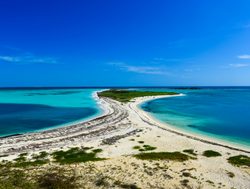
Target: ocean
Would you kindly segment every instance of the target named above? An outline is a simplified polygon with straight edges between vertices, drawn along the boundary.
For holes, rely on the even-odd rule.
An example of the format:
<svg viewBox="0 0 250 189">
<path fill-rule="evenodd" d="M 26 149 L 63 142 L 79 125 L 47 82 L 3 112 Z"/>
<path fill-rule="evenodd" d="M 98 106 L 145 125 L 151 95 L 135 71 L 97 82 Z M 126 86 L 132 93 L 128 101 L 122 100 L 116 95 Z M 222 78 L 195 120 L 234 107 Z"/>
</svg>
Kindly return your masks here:
<svg viewBox="0 0 250 189">
<path fill-rule="evenodd" d="M 102 111 L 93 97 L 93 93 L 99 89 L 78 89 L 66 88 L 64 89 L 0 89 L 0 136 L 4 136 L 20 134 L 53 128 L 60 126 L 63 126 L 69 123 L 93 118 L 99 115 L 101 115 Z"/>
<path fill-rule="evenodd" d="M 184 96 L 158 99 L 146 102 L 140 105 L 141 108 L 155 118 L 164 123 L 170 124 L 175 128 L 203 136 L 219 139 L 233 143 L 250 147 L 250 87 L 212 87 L 182 88 L 168 87 L 166 88 L 130 88 L 130 90 L 159 91 L 170 91 L 183 93 Z M 101 89 L 63 88 L 65 89 L 50 88 L 48 89 L 0 89 L 0 136 L 5 136 L 49 129 L 64 126 L 70 123 L 87 120 L 101 115 L 103 111 L 99 106 L 97 102 L 93 97 L 93 93 Z"/>
<path fill-rule="evenodd" d="M 175 97 L 158 99 L 146 102 L 140 105 L 142 109 L 161 122 L 169 124 L 178 129 L 188 132 L 222 140 L 235 144 L 239 144 L 250 148 L 250 87 L 204 87 L 202 88 L 185 89 L 183 88 L 171 88 L 139 89 L 142 90 L 171 91 L 179 92 L 185 94 L 184 96 Z"/>
</svg>

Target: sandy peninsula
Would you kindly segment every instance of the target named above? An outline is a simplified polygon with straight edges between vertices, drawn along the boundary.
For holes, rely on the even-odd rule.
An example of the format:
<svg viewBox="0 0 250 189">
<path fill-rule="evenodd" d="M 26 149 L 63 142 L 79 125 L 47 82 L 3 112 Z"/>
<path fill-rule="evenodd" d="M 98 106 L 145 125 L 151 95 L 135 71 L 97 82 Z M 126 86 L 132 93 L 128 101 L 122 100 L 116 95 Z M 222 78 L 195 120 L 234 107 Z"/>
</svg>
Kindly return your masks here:
<svg viewBox="0 0 250 189">
<path fill-rule="evenodd" d="M 78 123 L 68 126 L 35 133 L 31 133 L 3 138 L 0 139 L 0 148 L 1 160 L 12 160 L 22 153 L 27 153 L 30 155 L 43 151 L 52 152 L 58 150 L 65 150 L 74 147 L 92 147 L 102 149 L 98 156 L 106 159 L 102 161 L 79 163 L 73 166 L 71 165 L 63 166 L 73 170 L 79 177 L 79 182 L 82 183 L 83 188 L 123 188 L 126 186 L 141 188 L 230 188 L 240 188 L 245 189 L 250 188 L 250 168 L 247 166 L 240 167 L 230 164 L 227 159 L 232 156 L 241 155 L 245 155 L 249 156 L 250 150 L 246 148 L 231 145 L 224 142 L 197 136 L 188 133 L 184 133 L 154 119 L 138 107 L 139 104 L 148 100 L 165 97 L 178 98 L 178 94 L 170 96 L 161 96 L 139 97 L 127 103 L 123 103 L 107 98 L 100 97 L 95 96 L 101 106 L 104 110 L 104 114 L 92 120 L 85 122 Z M 185 153 L 193 158 L 183 162 L 167 160 L 140 160 L 133 155 L 141 153 L 138 149 L 143 148 L 144 144 L 155 148 L 151 152 L 179 152 L 186 153 L 182 150 L 193 150 L 195 155 Z M 212 150 L 221 154 L 221 156 L 215 157 L 207 157 L 202 154 L 207 150 Z M 50 164 L 39 167 L 39 171 L 55 166 L 62 166 L 51 163 Z M 101 177 L 103 184 L 99 185 L 97 184 Z"/>
</svg>

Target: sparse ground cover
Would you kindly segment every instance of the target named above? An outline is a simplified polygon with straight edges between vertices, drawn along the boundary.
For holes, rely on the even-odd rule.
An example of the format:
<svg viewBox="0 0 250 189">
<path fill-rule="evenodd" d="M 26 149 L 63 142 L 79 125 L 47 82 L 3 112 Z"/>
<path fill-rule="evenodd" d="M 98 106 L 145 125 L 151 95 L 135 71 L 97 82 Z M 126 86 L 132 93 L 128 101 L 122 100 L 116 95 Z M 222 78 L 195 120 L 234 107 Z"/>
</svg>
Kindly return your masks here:
<svg viewBox="0 0 250 189">
<path fill-rule="evenodd" d="M 30 158 L 29 158 L 27 153 L 20 154 L 14 161 L 10 162 L 3 162 L 6 164 L 10 165 L 14 167 L 23 167 L 23 168 L 31 166 L 40 166 L 48 163 L 52 161 L 52 162 L 56 163 L 65 164 L 78 163 L 92 161 L 97 161 L 104 160 L 104 158 L 100 158 L 96 155 L 101 152 L 102 152 L 102 149 L 93 149 L 90 151 L 91 148 L 83 148 L 85 147 L 80 148 L 76 147 L 78 148 L 72 148 L 68 150 L 63 151 L 63 150 L 58 151 L 54 151 L 54 152 L 50 154 L 44 151 L 43 151 L 38 154 L 32 154 Z"/>
<path fill-rule="evenodd" d="M 167 179 L 172 184 L 170 188 L 196 188 L 200 186 L 205 189 L 207 186 L 214 187 L 224 187 L 224 184 L 217 182 L 209 177 L 205 177 L 204 173 L 197 174 L 196 168 L 192 167 L 189 160 L 193 160 L 194 158 L 188 154 L 180 152 L 145 152 L 134 155 L 136 159 L 131 156 L 120 157 L 119 160 L 108 159 L 105 161 L 97 161 L 98 156 L 93 156 L 93 153 L 101 153 L 103 149 L 95 148 L 85 148 L 72 148 L 68 150 L 61 151 L 57 151 L 53 153 L 42 152 L 31 155 L 32 154 L 20 154 L 12 164 L 5 163 L 0 164 L 0 189 L 13 189 L 17 188 L 24 189 L 68 189 L 70 188 L 75 189 L 84 188 L 87 183 L 89 185 L 85 188 L 143 188 L 145 183 L 144 179 L 150 180 L 150 184 L 155 184 L 154 187 L 158 186 L 155 182 L 166 187 L 162 181 Z M 14 166 L 16 161 L 22 161 L 26 162 L 40 160 L 46 160 L 49 159 L 50 164 L 44 164 L 33 166 L 33 164 L 29 164 L 29 166 L 19 167 Z M 225 170 L 224 173 L 229 179 L 239 177 L 235 175 L 233 170 L 229 171 Z M 245 163 L 240 164 L 246 165 L 245 156 L 236 157 Z M 142 145 L 133 147 L 136 149 L 144 148 L 151 145 Z M 176 166 L 183 166 L 183 169 L 176 171 Z M 54 158 L 55 153 L 59 158 L 57 162 Z M 233 156 L 234 162 L 236 156 Z M 127 170 L 130 174 L 127 176 Z M 125 176 L 129 178 L 124 180 Z M 132 177 L 128 177 L 131 173 Z M 135 178 L 137 182 L 133 182 Z"/>
</svg>

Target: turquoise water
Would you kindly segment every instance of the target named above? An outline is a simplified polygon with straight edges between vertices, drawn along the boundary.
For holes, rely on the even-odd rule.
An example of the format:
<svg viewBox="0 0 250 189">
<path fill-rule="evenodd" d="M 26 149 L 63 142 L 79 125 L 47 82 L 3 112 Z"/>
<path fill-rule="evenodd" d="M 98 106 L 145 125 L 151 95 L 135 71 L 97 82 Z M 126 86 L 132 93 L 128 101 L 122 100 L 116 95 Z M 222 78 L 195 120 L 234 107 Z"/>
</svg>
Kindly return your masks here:
<svg viewBox="0 0 250 189">
<path fill-rule="evenodd" d="M 168 88 L 141 88 L 140 90 L 167 91 L 173 91 L 182 93 L 186 96 L 159 99 L 142 103 L 141 108 L 149 113 L 157 119 L 163 122 L 170 124 L 179 129 L 232 142 L 250 147 L 250 88 L 200 88 L 196 90 Z M 0 89 L 0 136 L 3 136 L 47 129 L 65 125 L 65 124 L 81 120 L 86 120 L 101 115 L 102 111 L 92 96 L 93 92 L 100 89 L 50 89 L 8 90 Z"/>
<path fill-rule="evenodd" d="M 185 96 L 165 98 L 149 101 L 141 105 L 142 109 L 150 113 L 154 117 L 162 122 L 170 124 L 179 129 L 224 140 L 234 143 L 250 147 L 250 88 L 203 88 L 195 90 L 167 89 L 151 89 L 149 90 L 174 91 L 184 93 Z M 149 89 L 140 89 L 144 91 Z"/>
<path fill-rule="evenodd" d="M 97 103 L 92 96 L 97 89 L 53 89 L 13 90 L 8 90 L 0 89 L 0 136 L 3 136 L 15 134 L 19 134 L 27 132 L 41 130 L 51 128 L 80 120 L 86 120 L 92 118 L 101 114 L 102 112 Z"/>
</svg>

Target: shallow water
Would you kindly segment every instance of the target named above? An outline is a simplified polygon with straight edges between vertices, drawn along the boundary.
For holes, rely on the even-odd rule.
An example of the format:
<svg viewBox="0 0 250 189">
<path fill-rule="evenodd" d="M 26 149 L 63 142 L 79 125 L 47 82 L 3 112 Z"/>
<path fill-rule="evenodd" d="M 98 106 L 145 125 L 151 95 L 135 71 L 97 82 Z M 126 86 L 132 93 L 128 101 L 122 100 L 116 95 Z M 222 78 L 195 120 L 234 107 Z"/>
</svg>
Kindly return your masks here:
<svg viewBox="0 0 250 189">
<path fill-rule="evenodd" d="M 155 90 L 176 91 L 184 93 L 185 96 L 166 98 L 149 101 L 141 105 L 142 109 L 148 112 L 157 119 L 172 125 L 175 127 L 191 132 L 200 134 L 225 140 L 250 147 L 250 88 L 202 88 L 197 90 L 187 90 L 165 89 L 152 89 Z"/>
<path fill-rule="evenodd" d="M 84 120 L 100 115 L 102 111 L 97 104 L 97 102 L 93 99 L 92 94 L 97 89 L 51 89 L 41 90 L 43 89 L 36 90 L 0 90 L 0 136 L 4 136 L 12 134 L 16 134 L 45 129 L 65 124 L 79 120 Z"/>
</svg>

